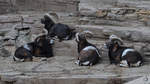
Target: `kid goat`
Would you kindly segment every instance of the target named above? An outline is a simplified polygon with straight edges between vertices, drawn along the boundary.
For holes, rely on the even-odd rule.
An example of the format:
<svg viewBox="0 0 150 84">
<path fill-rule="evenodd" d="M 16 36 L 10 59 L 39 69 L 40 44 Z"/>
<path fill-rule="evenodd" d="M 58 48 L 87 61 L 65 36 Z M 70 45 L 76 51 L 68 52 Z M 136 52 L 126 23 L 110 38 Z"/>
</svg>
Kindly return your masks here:
<svg viewBox="0 0 150 84">
<path fill-rule="evenodd" d="M 118 37 L 114 35 L 111 35 L 108 42 L 105 43 L 107 44 L 105 44 L 108 49 L 108 53 L 110 62 L 112 65 L 112 63 L 119 64 L 119 66 L 124 67 L 134 67 L 141 66 L 143 62 L 143 59 L 140 53 L 134 49 L 130 47 L 122 46 L 123 42 L 120 38 L 116 38 Z"/>
<path fill-rule="evenodd" d="M 101 57 L 101 55 L 97 47 L 94 45 L 90 43 L 86 40 L 86 35 L 84 34 L 88 34 L 92 35 L 93 34 L 89 31 L 84 32 L 86 31 L 82 32 L 83 33 L 77 33 L 76 36 L 76 40 L 78 47 L 78 55 L 79 53 L 78 59 L 75 63 L 79 65 L 80 66 L 90 66 L 95 64 L 98 63 Z"/>
</svg>

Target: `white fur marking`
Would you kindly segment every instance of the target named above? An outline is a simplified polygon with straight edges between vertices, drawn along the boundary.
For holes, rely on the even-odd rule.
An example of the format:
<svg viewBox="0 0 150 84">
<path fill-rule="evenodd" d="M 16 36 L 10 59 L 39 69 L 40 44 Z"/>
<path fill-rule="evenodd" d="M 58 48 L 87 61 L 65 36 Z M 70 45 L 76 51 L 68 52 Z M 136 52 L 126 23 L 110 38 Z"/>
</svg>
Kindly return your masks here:
<svg viewBox="0 0 150 84">
<path fill-rule="evenodd" d="M 120 64 L 121 67 L 128 67 L 128 64 L 126 60 L 122 60 Z"/>
<path fill-rule="evenodd" d="M 51 18 L 53 22 L 54 20 L 54 23 L 58 23 L 57 22 L 54 18 L 53 16 L 48 13 L 44 14 L 46 15 L 50 18 Z M 57 15 L 57 17 L 58 17 L 58 16 Z"/>
<path fill-rule="evenodd" d="M 54 40 L 50 40 L 50 44 L 53 44 L 54 42 Z"/>
<path fill-rule="evenodd" d="M 132 64 L 131 65 L 131 66 L 136 67 L 140 66 L 141 62 L 141 61 L 136 62 L 138 63 Z"/>
<path fill-rule="evenodd" d="M 75 64 L 79 65 L 79 61 L 80 62 L 78 59 L 76 62 L 75 60 Z"/>
<path fill-rule="evenodd" d="M 133 49 L 125 49 L 122 54 L 122 57 L 126 55 L 129 51 L 136 51 Z"/>
<path fill-rule="evenodd" d="M 84 50 L 86 51 L 91 50 L 96 50 L 96 48 L 92 46 L 88 46 L 83 49 Z"/>
<path fill-rule="evenodd" d="M 76 33 L 76 39 L 78 43 L 79 41 L 79 33 Z"/>
<path fill-rule="evenodd" d="M 87 65 L 91 62 L 87 61 L 82 63 L 83 65 Z"/>
<path fill-rule="evenodd" d="M 63 39 L 66 40 L 70 39 L 69 38 L 69 36 L 67 36 Z"/>
<path fill-rule="evenodd" d="M 23 47 L 28 50 L 30 51 L 32 49 L 29 48 L 27 44 L 26 43 Z"/>
<path fill-rule="evenodd" d="M 101 56 L 97 49 L 96 50 L 96 51 L 99 57 L 101 57 Z"/>
<path fill-rule="evenodd" d="M 88 46 L 83 49 L 84 50 L 86 51 L 91 50 L 96 50 L 97 53 L 99 57 L 101 57 L 100 53 L 98 51 L 95 47 L 91 46 Z"/>
<path fill-rule="evenodd" d="M 23 62 L 24 60 L 25 59 L 20 59 L 14 56 L 13 56 L 16 61 L 20 61 Z"/>
</svg>

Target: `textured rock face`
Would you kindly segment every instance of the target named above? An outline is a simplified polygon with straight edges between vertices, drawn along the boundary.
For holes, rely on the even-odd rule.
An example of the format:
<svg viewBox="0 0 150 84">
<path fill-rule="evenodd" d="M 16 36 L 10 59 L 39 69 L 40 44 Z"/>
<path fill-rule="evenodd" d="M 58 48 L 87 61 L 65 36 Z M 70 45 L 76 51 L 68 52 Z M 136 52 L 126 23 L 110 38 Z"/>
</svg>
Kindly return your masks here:
<svg viewBox="0 0 150 84">
<path fill-rule="evenodd" d="M 78 5 L 79 1 L 77 0 L 1 0 L 0 3 L 0 14 L 10 13 L 11 12 L 26 11 L 52 11 L 65 12 L 69 12 L 73 13 L 71 12 L 76 13 L 78 10 Z"/>
<path fill-rule="evenodd" d="M 142 26 L 149 26 L 149 17 L 150 13 L 149 11 L 150 5 L 150 1 L 144 0 L 145 1 L 137 0 L 112 0 L 81 0 L 81 3 L 79 5 L 79 12 L 81 16 L 87 17 L 84 21 L 84 19 L 79 20 L 81 23 L 81 25 L 83 21 L 89 24 L 96 25 L 103 25 L 120 26 L 135 26 L 133 27 Z"/>
<path fill-rule="evenodd" d="M 2 57 L 6 57 L 10 56 L 10 52 L 9 51 L 5 49 L 3 43 L 4 45 L 4 42 L 1 36 L 0 39 L 0 56 Z"/>
<path fill-rule="evenodd" d="M 94 34 L 94 38 L 87 40 L 94 44 L 102 50 L 102 57 L 103 61 L 101 63 L 91 67 L 81 67 L 74 64 L 76 60 L 78 55 L 77 50 L 77 45 L 75 40 L 64 41 L 62 42 L 55 41 L 54 47 L 54 57 L 41 61 L 41 58 L 34 58 L 34 62 L 17 63 L 12 60 L 12 56 L 7 55 L 7 50 L 5 54 L 0 55 L 0 84 L 60 84 L 118 84 L 135 84 L 135 82 L 140 81 L 139 83 L 141 84 L 145 83 L 149 83 L 149 77 L 145 78 L 145 75 L 150 72 L 149 62 L 150 58 L 150 31 L 149 27 L 150 23 L 149 0 L 80 0 L 81 2 L 79 6 L 80 17 L 67 16 L 71 14 L 67 13 L 65 17 L 58 13 L 60 22 L 63 23 L 76 25 L 78 31 L 91 30 Z M 103 45 L 108 38 L 110 34 L 115 34 L 123 39 L 125 43 L 125 45 L 130 46 L 134 46 L 135 49 L 141 52 L 146 56 L 143 57 L 147 60 L 142 67 L 128 68 L 124 68 L 113 65 L 109 65 L 109 62 L 107 54 L 107 50 L 103 49 Z M 70 11 L 74 11 L 74 7 L 73 0 L 0 0 L 1 1 L 13 1 L 16 7 L 14 8 L 21 7 L 17 9 L 19 10 L 26 11 L 30 10 L 34 10 L 38 11 L 43 10 L 49 10 L 49 8 L 55 11 L 61 11 L 65 12 Z M 10 43 L 14 44 L 14 40 L 18 34 L 18 29 L 16 30 L 13 29 L 13 25 L 20 24 L 20 17 L 19 19 L 20 14 L 15 14 L 17 15 L 12 15 L 8 16 L 6 15 L 0 16 L 0 35 L 2 38 L 6 35 L 11 38 Z M 43 26 L 40 22 L 40 18 L 46 13 L 25 13 L 21 14 L 24 18 L 24 23 L 32 26 L 31 31 L 32 35 L 37 35 L 42 33 Z M 17 41 L 18 45 L 23 45 L 24 41 L 28 42 L 30 38 L 24 35 L 29 33 L 29 31 L 24 32 L 20 32 L 20 36 Z M 8 48 L 13 47 L 9 51 L 14 52 L 15 48 L 10 45 L 6 47 Z M 5 52 L 6 48 L 4 51 L 0 49 L 0 53 Z M 11 29 L 12 33 L 8 33 Z M 50 1 L 47 4 L 46 1 Z M 20 29 L 22 27 L 16 27 Z M 27 40 L 23 38 L 29 39 Z M 137 78 L 137 80 L 133 80 Z"/>
<path fill-rule="evenodd" d="M 22 26 L 19 24 L 17 25 L 15 25 L 10 32 L 9 32 L 4 36 L 5 44 L 6 45 L 15 45 L 16 47 L 20 47 L 20 46 L 25 44 L 29 42 L 31 42 L 31 27 L 27 25 Z"/>
</svg>

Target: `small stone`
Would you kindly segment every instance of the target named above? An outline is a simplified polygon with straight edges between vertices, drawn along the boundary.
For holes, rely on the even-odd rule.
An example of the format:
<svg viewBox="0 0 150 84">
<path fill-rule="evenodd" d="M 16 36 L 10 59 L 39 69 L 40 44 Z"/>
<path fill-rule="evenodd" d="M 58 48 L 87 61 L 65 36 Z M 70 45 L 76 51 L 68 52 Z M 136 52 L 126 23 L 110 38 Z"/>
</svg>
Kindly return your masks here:
<svg viewBox="0 0 150 84">
<path fill-rule="evenodd" d="M 107 10 L 100 10 L 99 8 L 98 12 L 97 10 L 95 16 L 98 17 L 102 18 L 106 17 L 108 13 Z"/>
</svg>

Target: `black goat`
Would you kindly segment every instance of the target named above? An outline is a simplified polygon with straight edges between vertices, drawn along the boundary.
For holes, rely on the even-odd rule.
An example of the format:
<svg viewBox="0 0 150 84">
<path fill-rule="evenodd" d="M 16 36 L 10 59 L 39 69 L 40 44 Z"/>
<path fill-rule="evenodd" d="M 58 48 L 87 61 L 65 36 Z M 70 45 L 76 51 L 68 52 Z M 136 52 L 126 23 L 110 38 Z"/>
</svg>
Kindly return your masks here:
<svg viewBox="0 0 150 84">
<path fill-rule="evenodd" d="M 76 36 L 76 41 L 78 45 L 78 54 L 79 52 L 78 61 L 77 59 L 76 64 L 78 64 L 80 66 L 90 66 L 95 64 L 98 63 L 101 57 L 100 53 L 97 47 L 94 45 L 90 43 L 86 40 L 86 38 L 85 34 L 82 33 L 82 34 L 77 33 Z M 90 33 L 91 34 L 90 32 L 86 32 L 86 33 Z"/>
<path fill-rule="evenodd" d="M 73 31 L 76 29 L 72 29 L 67 25 L 59 23 L 55 24 L 50 30 L 49 35 L 51 37 L 55 37 L 55 36 L 59 39 L 60 43 L 62 40 L 69 40 L 73 37 L 74 37 L 76 32 Z"/>
<path fill-rule="evenodd" d="M 58 23 L 56 22 L 52 15 L 48 14 L 44 15 L 44 18 L 41 19 L 41 23 L 45 25 L 44 29 L 45 28 L 48 32 L 48 35 L 51 37 L 56 37 L 54 36 L 58 37 L 59 41 L 65 40 L 69 40 L 74 37 L 76 32 L 73 31 L 76 30 L 69 27 L 69 26 L 64 24 Z M 57 15 L 54 16 L 59 17 Z"/>
<path fill-rule="evenodd" d="M 112 65 L 112 63 L 119 64 L 119 66 L 124 67 L 141 66 L 143 62 L 143 59 L 140 53 L 134 49 L 133 48 L 120 45 L 120 42 L 117 40 L 112 40 L 108 42 L 107 41 L 106 45 L 108 49 L 108 53 L 110 62 Z"/>
</svg>

